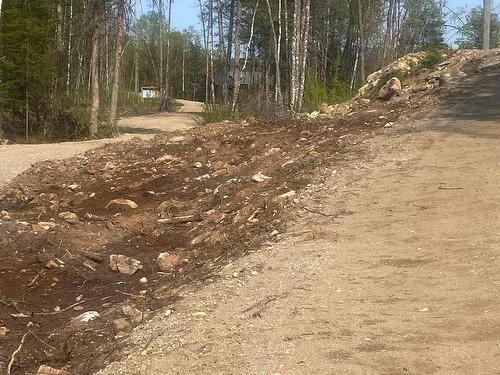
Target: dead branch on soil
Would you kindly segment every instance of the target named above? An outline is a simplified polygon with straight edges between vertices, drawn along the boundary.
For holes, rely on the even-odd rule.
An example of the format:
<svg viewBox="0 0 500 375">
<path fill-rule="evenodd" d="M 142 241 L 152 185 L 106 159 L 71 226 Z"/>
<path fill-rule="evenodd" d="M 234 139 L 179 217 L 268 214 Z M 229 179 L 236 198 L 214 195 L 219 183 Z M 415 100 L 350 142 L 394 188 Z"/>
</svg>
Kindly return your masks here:
<svg viewBox="0 0 500 375">
<path fill-rule="evenodd" d="M 59 314 L 69 310 L 72 308 L 73 308 L 86 302 L 87 301 L 84 300 L 77 302 L 65 308 L 58 311 L 51 312 L 47 313 L 35 313 L 32 315 L 37 316 L 51 316 Z"/>
<path fill-rule="evenodd" d="M 464 188 L 460 187 L 450 187 L 439 185 L 438 184 L 437 189 L 444 190 L 461 190 Z"/>
<path fill-rule="evenodd" d="M 328 214 L 312 209 L 307 208 L 309 207 L 303 207 L 304 210 L 308 212 L 313 213 L 326 217 L 334 217 L 337 216 L 332 214 Z"/>
<path fill-rule="evenodd" d="M 200 215 L 186 215 L 188 216 L 183 216 L 179 217 L 162 219 L 158 219 L 158 223 L 163 224 L 181 224 L 191 222 L 198 222 L 203 220 L 202 216 Z"/>
<path fill-rule="evenodd" d="M 15 359 L 16 355 L 20 352 L 24 344 L 26 338 L 29 333 L 30 332 L 28 332 L 23 335 L 20 343 L 18 347 L 12 354 L 10 358 L 10 360 L 7 367 L 7 375 L 10 375 L 11 373 L 12 367 L 15 361 Z"/>
</svg>

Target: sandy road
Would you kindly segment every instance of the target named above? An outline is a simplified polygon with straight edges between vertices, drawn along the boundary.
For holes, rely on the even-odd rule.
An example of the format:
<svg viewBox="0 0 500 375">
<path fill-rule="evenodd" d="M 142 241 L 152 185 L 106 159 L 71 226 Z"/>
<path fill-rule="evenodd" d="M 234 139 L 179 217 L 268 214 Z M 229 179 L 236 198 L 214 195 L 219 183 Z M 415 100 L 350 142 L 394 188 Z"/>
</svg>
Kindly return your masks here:
<svg viewBox="0 0 500 375">
<path fill-rule="evenodd" d="M 184 105 L 179 112 L 171 113 L 163 113 L 151 115 L 133 117 L 120 120 L 119 125 L 121 129 L 122 135 L 116 138 L 93 141 L 71 142 L 44 144 L 26 145 L 22 144 L 8 145 L 0 145 L 0 186 L 8 181 L 37 162 L 47 160 L 62 159 L 70 157 L 107 143 L 127 140 L 138 136 L 144 138 L 148 138 L 165 131 L 172 131 L 188 129 L 196 125 L 200 119 L 200 114 L 203 110 L 202 103 L 182 100 L 177 100 Z"/>
<path fill-rule="evenodd" d="M 296 222 L 280 240 L 226 267 L 218 280 L 198 291 L 181 291 L 185 298 L 173 306 L 173 314 L 166 316 L 162 313 L 133 332 L 124 359 L 111 365 L 100 374 L 441 374 L 500 374 L 500 195 L 500 69 L 462 83 L 461 92 L 420 121 L 402 121 L 363 144 L 366 156 L 351 155 L 321 184 L 311 186 L 311 195 L 301 197 L 301 203 L 327 216 L 302 211 L 298 213 Z"/>
</svg>

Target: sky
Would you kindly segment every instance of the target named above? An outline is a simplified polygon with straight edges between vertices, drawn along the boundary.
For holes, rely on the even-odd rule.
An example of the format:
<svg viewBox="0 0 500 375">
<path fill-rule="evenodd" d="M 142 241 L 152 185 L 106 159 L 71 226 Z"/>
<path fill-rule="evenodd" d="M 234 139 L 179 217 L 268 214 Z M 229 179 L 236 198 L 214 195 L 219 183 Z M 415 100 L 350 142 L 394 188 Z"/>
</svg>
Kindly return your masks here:
<svg viewBox="0 0 500 375">
<path fill-rule="evenodd" d="M 198 0 L 174 0 L 174 4 L 172 8 L 172 26 L 178 30 L 182 30 L 191 26 L 198 28 L 200 27 L 200 23 L 198 15 L 199 11 Z M 454 10 L 465 7 L 471 8 L 482 4 L 482 0 L 448 0 L 448 6 Z M 494 7 L 498 7 L 500 0 L 493 0 Z"/>
</svg>

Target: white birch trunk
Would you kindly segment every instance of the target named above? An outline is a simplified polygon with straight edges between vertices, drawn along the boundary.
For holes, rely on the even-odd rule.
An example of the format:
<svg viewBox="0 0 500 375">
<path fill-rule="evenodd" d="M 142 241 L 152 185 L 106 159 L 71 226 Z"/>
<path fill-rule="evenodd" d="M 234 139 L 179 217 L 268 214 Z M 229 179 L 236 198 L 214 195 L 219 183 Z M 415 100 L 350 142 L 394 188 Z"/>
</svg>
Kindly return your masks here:
<svg viewBox="0 0 500 375">
<path fill-rule="evenodd" d="M 242 11 L 241 0 L 236 0 L 235 35 L 235 55 L 234 60 L 235 64 L 234 77 L 234 91 L 232 107 L 233 114 L 236 112 L 241 80 L 240 55 L 241 51 L 240 52 L 241 22 L 241 17 Z"/>
<path fill-rule="evenodd" d="M 249 54 L 253 39 L 254 35 L 254 29 L 256 16 L 259 4 L 259 0 L 256 0 L 256 3 L 252 18 L 252 21 L 250 31 L 250 37 L 246 48 L 244 65 L 243 66 L 242 71 L 243 73 L 246 69 L 249 57 Z"/>
<path fill-rule="evenodd" d="M 98 115 L 100 103 L 99 88 L 99 62 L 98 64 L 99 56 L 99 32 L 96 28 L 92 37 L 92 51 L 90 64 L 91 84 L 91 96 L 92 98 L 90 116 L 90 136 L 93 137 L 97 134 L 98 128 Z"/>
<path fill-rule="evenodd" d="M 124 25 L 124 13 L 125 9 L 124 0 L 120 0 L 117 11 L 116 39 L 115 48 L 115 55 L 114 68 L 113 83 L 112 88 L 110 109 L 109 118 L 109 125 L 114 126 L 116 122 L 118 102 L 120 79 L 121 81 L 121 60 L 123 43 Z"/>
</svg>

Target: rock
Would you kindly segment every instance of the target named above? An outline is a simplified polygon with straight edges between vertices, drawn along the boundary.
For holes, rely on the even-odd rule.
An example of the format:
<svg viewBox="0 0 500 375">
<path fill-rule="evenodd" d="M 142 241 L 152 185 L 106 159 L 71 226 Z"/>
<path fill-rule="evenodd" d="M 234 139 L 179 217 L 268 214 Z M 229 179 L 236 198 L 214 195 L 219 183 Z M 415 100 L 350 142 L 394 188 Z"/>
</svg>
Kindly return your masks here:
<svg viewBox="0 0 500 375">
<path fill-rule="evenodd" d="M 389 122 L 385 124 L 384 127 L 385 128 L 392 128 L 394 124 L 393 122 Z"/>
<path fill-rule="evenodd" d="M 319 117 L 320 113 L 319 111 L 314 111 L 308 114 L 308 116 L 309 119 L 317 119 L 315 118 Z"/>
<path fill-rule="evenodd" d="M 78 216 L 74 213 L 70 212 L 63 212 L 58 215 L 58 216 L 70 224 L 78 224 L 79 222 Z"/>
<path fill-rule="evenodd" d="M 296 195 L 296 192 L 294 190 L 290 190 L 290 191 L 281 195 L 280 194 L 280 198 L 281 198 L 285 199 L 290 198 Z"/>
<path fill-rule="evenodd" d="M 5 327 L 0 327 L 0 338 L 1 338 L 5 337 L 9 330 Z"/>
<path fill-rule="evenodd" d="M 173 143 L 178 143 L 182 142 L 187 138 L 184 136 L 174 136 L 176 137 L 172 137 L 169 141 Z"/>
<path fill-rule="evenodd" d="M 423 83 L 412 86 L 411 89 L 412 93 L 415 93 L 427 90 L 429 87 L 430 86 L 426 83 Z"/>
<path fill-rule="evenodd" d="M 167 317 L 171 315 L 172 315 L 173 311 L 170 309 L 166 309 L 164 313 L 164 316 Z"/>
<path fill-rule="evenodd" d="M 138 281 L 142 284 L 146 284 L 148 283 L 148 279 L 146 277 L 143 277 Z"/>
<path fill-rule="evenodd" d="M 121 312 L 128 318 L 135 323 L 140 323 L 143 319 L 143 315 L 141 311 L 130 305 L 126 305 L 121 307 Z"/>
<path fill-rule="evenodd" d="M 44 365 L 43 365 L 38 368 L 36 375 L 70 375 L 70 373 L 64 370 L 57 369 Z"/>
<path fill-rule="evenodd" d="M 119 209 L 134 209 L 138 208 L 138 206 L 134 201 L 127 199 L 116 199 L 112 200 L 107 204 L 105 208 L 110 209 L 110 208 Z"/>
<path fill-rule="evenodd" d="M 401 81 L 396 77 L 392 77 L 380 90 L 379 93 L 378 98 L 385 101 L 390 100 L 392 97 L 401 95 L 402 87 Z"/>
<path fill-rule="evenodd" d="M 12 219 L 8 211 L 3 210 L 2 212 L 1 210 L 1 216 L 2 220 L 8 221 L 12 220 Z"/>
<path fill-rule="evenodd" d="M 192 165 L 196 168 L 202 168 L 203 166 L 204 165 L 200 162 L 197 162 Z"/>
<path fill-rule="evenodd" d="M 71 323 L 76 324 L 82 324 L 87 323 L 100 317 L 100 314 L 96 311 L 88 311 L 76 317 L 71 320 Z"/>
<path fill-rule="evenodd" d="M 31 228 L 33 232 L 39 233 L 43 233 L 47 232 L 47 229 L 45 227 L 38 224 L 31 224 Z"/>
<path fill-rule="evenodd" d="M 271 177 L 265 175 L 260 172 L 251 177 L 252 181 L 259 183 L 264 182 L 267 180 L 271 179 Z"/>
<path fill-rule="evenodd" d="M 59 268 L 59 264 L 57 264 L 54 260 L 50 259 L 45 265 L 46 268 L 49 269 L 55 269 Z"/>
<path fill-rule="evenodd" d="M 328 105 L 325 103 L 324 102 L 320 108 L 320 113 L 323 114 L 329 115 L 333 113 L 334 111 L 334 106 L 330 105 Z"/>
<path fill-rule="evenodd" d="M 157 259 L 157 263 L 160 269 L 165 272 L 170 272 L 174 271 L 175 267 L 179 262 L 180 261 L 180 257 L 176 254 L 170 254 L 167 252 L 166 252 L 159 254 L 159 255 Z"/>
<path fill-rule="evenodd" d="M 69 190 L 74 191 L 78 189 L 80 189 L 80 185 L 75 183 L 68 186 L 68 188 Z"/>
<path fill-rule="evenodd" d="M 114 328 L 116 332 L 120 332 L 128 330 L 131 326 L 130 322 L 126 319 L 124 318 L 114 319 L 113 322 Z"/>
<path fill-rule="evenodd" d="M 139 270 L 143 268 L 140 261 L 123 255 L 118 255 L 112 254 L 114 255 L 110 255 L 110 259 L 109 263 L 111 270 L 121 272 L 119 273 L 123 274 L 130 276 L 134 274 Z"/>
<path fill-rule="evenodd" d="M 178 160 L 178 158 L 172 155 L 166 154 L 156 159 L 156 161 L 160 162 L 173 161 Z"/>
</svg>

